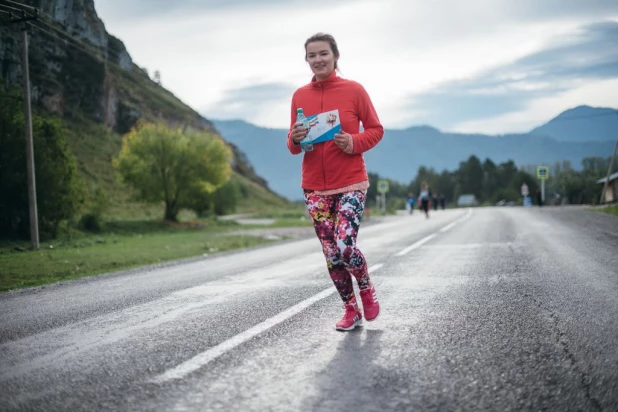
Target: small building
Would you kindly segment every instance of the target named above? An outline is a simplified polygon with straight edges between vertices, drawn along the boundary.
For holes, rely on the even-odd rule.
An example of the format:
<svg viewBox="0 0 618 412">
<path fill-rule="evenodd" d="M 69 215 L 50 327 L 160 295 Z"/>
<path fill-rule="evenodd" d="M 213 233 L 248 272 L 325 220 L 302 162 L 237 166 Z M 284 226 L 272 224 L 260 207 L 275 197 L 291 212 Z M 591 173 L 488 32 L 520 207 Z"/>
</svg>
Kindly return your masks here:
<svg viewBox="0 0 618 412">
<path fill-rule="evenodd" d="M 478 202 L 474 194 L 463 194 L 458 197 L 457 204 L 457 206 L 461 207 L 476 206 L 478 205 Z"/>
<path fill-rule="evenodd" d="M 604 196 L 603 203 L 610 203 L 618 201 L 618 172 L 609 175 L 609 182 Z M 605 176 L 604 178 L 597 180 L 597 184 L 601 184 L 604 185 L 607 179 Z"/>
</svg>

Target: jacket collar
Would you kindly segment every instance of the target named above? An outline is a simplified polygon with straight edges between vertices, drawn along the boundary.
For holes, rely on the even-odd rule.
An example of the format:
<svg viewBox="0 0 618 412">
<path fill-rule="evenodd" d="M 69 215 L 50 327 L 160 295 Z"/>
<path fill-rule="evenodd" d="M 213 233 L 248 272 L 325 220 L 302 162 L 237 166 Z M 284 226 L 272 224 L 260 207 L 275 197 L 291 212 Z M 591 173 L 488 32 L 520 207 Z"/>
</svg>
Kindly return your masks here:
<svg viewBox="0 0 618 412">
<path fill-rule="evenodd" d="M 311 83 L 312 87 L 329 87 L 333 85 L 335 83 L 341 79 L 337 75 L 337 74 L 336 70 L 325 79 L 321 81 L 316 80 L 315 74 L 312 78 Z"/>
</svg>

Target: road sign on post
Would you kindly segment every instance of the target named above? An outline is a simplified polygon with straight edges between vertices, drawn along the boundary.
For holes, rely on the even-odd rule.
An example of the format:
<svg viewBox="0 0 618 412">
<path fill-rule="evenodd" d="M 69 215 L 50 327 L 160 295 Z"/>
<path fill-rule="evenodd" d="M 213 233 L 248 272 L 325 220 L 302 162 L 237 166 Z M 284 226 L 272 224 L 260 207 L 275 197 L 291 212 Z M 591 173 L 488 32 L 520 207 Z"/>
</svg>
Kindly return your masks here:
<svg viewBox="0 0 618 412">
<path fill-rule="evenodd" d="M 546 166 L 537 166 L 537 178 L 541 180 L 541 195 L 542 201 L 544 204 L 545 200 L 545 180 L 548 179 L 549 175 L 549 168 Z"/>
<path fill-rule="evenodd" d="M 386 180 L 381 180 L 377 182 L 377 189 L 379 193 L 387 193 L 389 190 L 389 182 Z"/>
<path fill-rule="evenodd" d="M 389 190 L 389 182 L 386 180 L 379 180 L 377 183 L 377 191 L 382 194 L 381 195 L 382 199 L 381 201 L 382 211 L 386 212 L 386 202 L 385 195 Z"/>
<path fill-rule="evenodd" d="M 537 178 L 543 180 L 547 179 L 549 176 L 549 168 L 546 166 L 537 166 Z"/>
</svg>

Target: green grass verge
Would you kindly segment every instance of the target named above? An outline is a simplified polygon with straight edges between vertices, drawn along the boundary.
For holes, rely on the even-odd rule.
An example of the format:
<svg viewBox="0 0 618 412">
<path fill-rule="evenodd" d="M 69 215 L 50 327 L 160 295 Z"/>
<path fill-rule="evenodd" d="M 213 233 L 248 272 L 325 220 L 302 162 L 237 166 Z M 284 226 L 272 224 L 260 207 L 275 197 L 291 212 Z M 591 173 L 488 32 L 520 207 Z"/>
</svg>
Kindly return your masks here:
<svg viewBox="0 0 618 412">
<path fill-rule="evenodd" d="M 605 213 L 616 215 L 618 215 L 618 204 L 610 206 L 609 206 L 597 209 L 599 211 Z"/>
<path fill-rule="evenodd" d="M 111 221 L 105 223 L 105 232 L 97 235 L 74 231 L 70 237 L 66 235 L 56 240 L 42 243 L 39 251 L 30 251 L 28 242 L 16 242 L 4 241 L 0 242 L 0 291 L 4 291 L 42 285 L 92 275 L 207 254 L 209 255 L 231 250 L 247 248 L 274 242 L 255 236 L 243 236 L 226 234 L 231 231 L 252 228 L 234 222 L 218 221 L 204 221 L 186 222 L 173 225 L 158 221 Z M 285 219 L 278 219 L 271 225 L 252 226 L 256 228 L 273 227 L 303 226 L 311 223 Z"/>
</svg>

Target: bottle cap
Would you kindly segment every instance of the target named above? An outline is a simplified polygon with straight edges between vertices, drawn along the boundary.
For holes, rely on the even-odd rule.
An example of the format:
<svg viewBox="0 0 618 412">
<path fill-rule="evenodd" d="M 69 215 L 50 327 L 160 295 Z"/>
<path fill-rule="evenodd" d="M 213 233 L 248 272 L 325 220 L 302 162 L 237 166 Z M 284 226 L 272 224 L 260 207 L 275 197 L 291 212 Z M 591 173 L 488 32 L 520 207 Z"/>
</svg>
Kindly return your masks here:
<svg viewBox="0 0 618 412">
<path fill-rule="evenodd" d="M 298 108 L 297 111 L 297 113 L 302 113 L 303 111 L 303 109 L 302 108 Z"/>
</svg>

